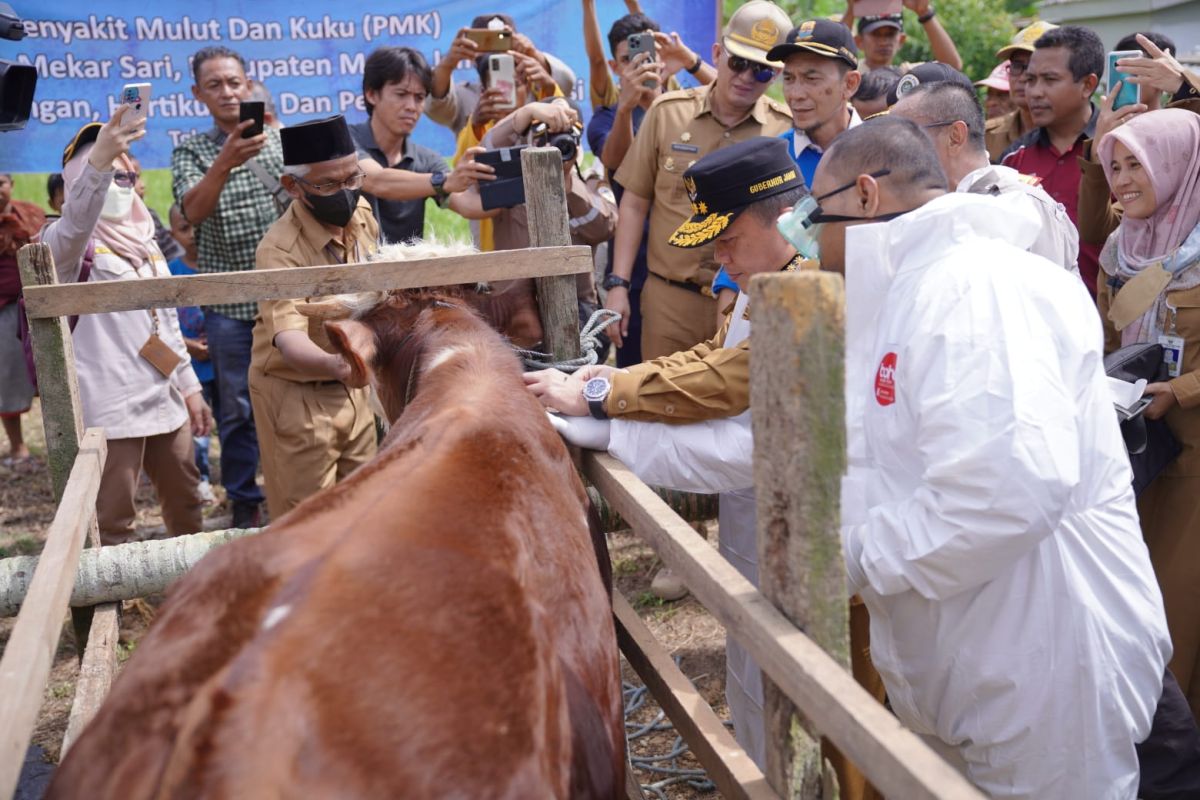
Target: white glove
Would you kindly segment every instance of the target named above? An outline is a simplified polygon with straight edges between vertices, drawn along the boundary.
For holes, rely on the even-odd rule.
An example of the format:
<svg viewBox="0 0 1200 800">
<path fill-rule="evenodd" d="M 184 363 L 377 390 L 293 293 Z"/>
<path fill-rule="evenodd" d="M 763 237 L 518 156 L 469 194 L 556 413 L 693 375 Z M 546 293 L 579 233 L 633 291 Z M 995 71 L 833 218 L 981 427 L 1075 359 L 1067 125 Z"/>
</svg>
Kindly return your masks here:
<svg viewBox="0 0 1200 800">
<path fill-rule="evenodd" d="M 565 441 L 571 444 L 588 449 L 606 451 L 609 445 L 611 420 L 601 420 L 588 416 L 566 416 L 555 413 L 546 412 L 552 425 Z"/>
</svg>

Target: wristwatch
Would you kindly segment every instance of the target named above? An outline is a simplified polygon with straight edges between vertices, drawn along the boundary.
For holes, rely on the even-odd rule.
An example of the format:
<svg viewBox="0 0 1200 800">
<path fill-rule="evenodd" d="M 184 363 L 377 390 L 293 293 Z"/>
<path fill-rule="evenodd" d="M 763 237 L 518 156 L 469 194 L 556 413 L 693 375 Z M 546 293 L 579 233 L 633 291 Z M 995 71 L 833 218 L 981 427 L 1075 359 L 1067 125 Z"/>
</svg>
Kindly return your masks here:
<svg viewBox="0 0 1200 800">
<path fill-rule="evenodd" d="M 632 287 L 630 281 L 614 273 L 611 273 L 604 278 L 602 285 L 604 289 L 608 290 L 617 287 L 622 287 L 628 290 Z"/>
<path fill-rule="evenodd" d="M 603 405 L 611 390 L 611 382 L 605 377 L 596 377 L 587 381 L 584 385 L 582 392 L 584 398 L 587 402 L 591 417 L 602 420 L 608 418 Z"/>
<path fill-rule="evenodd" d="M 430 174 L 431 184 L 434 191 L 434 197 L 439 206 L 443 205 L 450 195 L 445 191 L 444 186 L 446 178 L 445 172 L 440 171 L 436 171 Z"/>
<path fill-rule="evenodd" d="M 693 63 L 684 69 L 690 74 L 695 75 L 699 70 L 702 64 L 702 58 L 698 53 Z"/>
<path fill-rule="evenodd" d="M 925 14 L 918 17 L 918 23 L 924 25 L 933 19 L 936 15 L 936 11 L 931 4 Z"/>
</svg>

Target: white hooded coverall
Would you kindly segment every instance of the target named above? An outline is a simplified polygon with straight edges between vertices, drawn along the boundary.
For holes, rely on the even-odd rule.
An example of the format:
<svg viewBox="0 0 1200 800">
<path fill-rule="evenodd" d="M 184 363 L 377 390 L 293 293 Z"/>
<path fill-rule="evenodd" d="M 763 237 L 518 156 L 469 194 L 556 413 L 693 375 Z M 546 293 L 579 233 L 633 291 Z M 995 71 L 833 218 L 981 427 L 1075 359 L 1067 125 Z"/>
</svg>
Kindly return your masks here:
<svg viewBox="0 0 1200 800">
<path fill-rule="evenodd" d="M 1037 219 L 1019 198 L 948 194 L 891 222 L 849 228 L 846 234 L 848 474 L 843 486 L 843 546 L 851 590 L 861 594 L 871 614 L 871 652 L 897 716 L 994 798 L 1135 798 L 1139 767 L 1134 748 L 1149 732 L 1170 647 L 1159 590 L 1140 534 L 1129 467 L 1102 369 L 1102 330 L 1096 310 L 1078 278 L 1025 251 L 1039 232 Z"/>
</svg>

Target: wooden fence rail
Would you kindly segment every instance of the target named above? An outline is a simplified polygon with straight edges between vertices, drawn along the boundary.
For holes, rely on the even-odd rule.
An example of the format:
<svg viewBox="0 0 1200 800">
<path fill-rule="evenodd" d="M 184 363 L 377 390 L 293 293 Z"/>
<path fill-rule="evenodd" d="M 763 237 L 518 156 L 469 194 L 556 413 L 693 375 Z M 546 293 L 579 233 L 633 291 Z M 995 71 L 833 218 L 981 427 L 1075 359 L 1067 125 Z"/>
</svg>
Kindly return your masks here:
<svg viewBox="0 0 1200 800">
<path fill-rule="evenodd" d="M 83 438 L 61 502 L 48 532 L 38 569 L 33 578 L 28 595 L 0 660 L 0 797 L 11 797 L 17 785 L 29 739 L 33 731 L 53 663 L 79 559 L 90 525 L 94 522 L 97 496 L 107 450 L 106 441 L 100 429 L 88 429 Z"/>
</svg>

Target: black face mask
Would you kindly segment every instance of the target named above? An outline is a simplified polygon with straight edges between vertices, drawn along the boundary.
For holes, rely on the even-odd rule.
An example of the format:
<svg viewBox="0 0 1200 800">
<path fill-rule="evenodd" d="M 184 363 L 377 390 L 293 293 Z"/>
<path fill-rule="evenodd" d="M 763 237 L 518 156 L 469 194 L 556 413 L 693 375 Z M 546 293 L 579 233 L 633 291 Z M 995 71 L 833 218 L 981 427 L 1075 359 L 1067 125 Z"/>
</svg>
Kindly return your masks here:
<svg viewBox="0 0 1200 800">
<path fill-rule="evenodd" d="M 351 219 L 361 194 L 361 190 L 342 189 L 331 195 L 325 196 L 305 192 L 305 197 L 315 218 L 324 223 L 338 227 L 345 227 Z"/>
</svg>

